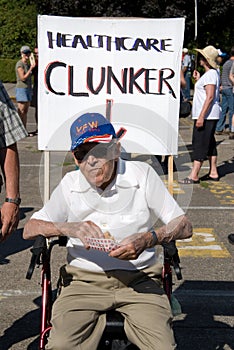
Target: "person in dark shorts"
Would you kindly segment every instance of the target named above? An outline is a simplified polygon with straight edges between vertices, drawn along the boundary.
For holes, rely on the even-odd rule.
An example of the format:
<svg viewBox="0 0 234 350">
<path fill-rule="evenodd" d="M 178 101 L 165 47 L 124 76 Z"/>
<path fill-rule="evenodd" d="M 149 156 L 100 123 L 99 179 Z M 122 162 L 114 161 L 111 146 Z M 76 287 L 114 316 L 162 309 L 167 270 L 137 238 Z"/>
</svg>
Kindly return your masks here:
<svg viewBox="0 0 234 350">
<path fill-rule="evenodd" d="M 202 75 L 195 69 L 193 73 L 193 76 L 196 81 L 192 109 L 192 117 L 194 120 L 194 124 L 192 141 L 193 151 L 193 166 L 189 176 L 178 182 L 182 184 L 196 184 L 200 182 L 199 175 L 200 170 L 203 163 L 206 159 L 209 159 L 210 166 L 210 170 L 204 179 L 212 181 L 219 181 L 219 177 L 217 169 L 217 154 L 216 143 L 214 135 L 217 122 L 220 116 L 221 110 L 219 103 L 219 95 L 220 77 L 216 60 L 219 54 L 218 50 L 212 46 L 208 46 L 203 49 L 197 49 L 199 56 L 199 65 L 204 68 L 205 73 Z"/>
</svg>

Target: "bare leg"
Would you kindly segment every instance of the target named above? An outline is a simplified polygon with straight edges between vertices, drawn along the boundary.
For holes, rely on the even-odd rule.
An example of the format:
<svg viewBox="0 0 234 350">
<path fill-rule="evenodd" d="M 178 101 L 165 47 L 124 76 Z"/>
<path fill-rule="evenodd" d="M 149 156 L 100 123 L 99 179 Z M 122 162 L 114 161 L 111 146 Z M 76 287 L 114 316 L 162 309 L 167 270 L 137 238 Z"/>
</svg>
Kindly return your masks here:
<svg viewBox="0 0 234 350">
<path fill-rule="evenodd" d="M 193 167 L 189 176 L 188 177 L 193 180 L 196 181 L 200 178 L 198 176 L 200 171 L 200 170 L 203 163 L 203 162 L 195 160 L 194 159 L 193 166 Z"/>
<path fill-rule="evenodd" d="M 216 178 L 220 175 L 218 175 L 217 166 L 217 156 L 211 156 L 210 158 L 209 156 L 210 170 L 210 174 L 209 172 L 210 177 Z"/>
<path fill-rule="evenodd" d="M 25 128 L 26 128 L 27 120 L 27 115 L 30 103 L 31 102 L 18 102 L 17 107 L 18 105 L 18 112 L 21 119 Z"/>
</svg>

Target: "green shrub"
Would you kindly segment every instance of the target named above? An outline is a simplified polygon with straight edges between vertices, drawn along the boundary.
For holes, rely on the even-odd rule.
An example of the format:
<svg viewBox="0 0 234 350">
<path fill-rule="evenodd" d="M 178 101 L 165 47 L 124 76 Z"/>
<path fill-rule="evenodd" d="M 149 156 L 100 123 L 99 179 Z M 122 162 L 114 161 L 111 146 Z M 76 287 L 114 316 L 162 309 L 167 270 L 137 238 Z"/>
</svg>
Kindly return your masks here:
<svg viewBox="0 0 234 350">
<path fill-rule="evenodd" d="M 15 65 L 18 60 L 19 59 L 0 59 L 0 79 L 2 82 L 6 82 L 15 83 L 16 81 Z"/>
<path fill-rule="evenodd" d="M 37 24 L 37 19 L 36 6 L 35 1 L 31 0 L 20 0 L 22 1 L 14 0 L 0 0 L 0 58 L 9 58 L 14 59 L 20 56 L 20 48 L 24 45 L 29 45 L 33 49 L 36 45 L 36 41 L 37 36 L 36 32 Z"/>
</svg>

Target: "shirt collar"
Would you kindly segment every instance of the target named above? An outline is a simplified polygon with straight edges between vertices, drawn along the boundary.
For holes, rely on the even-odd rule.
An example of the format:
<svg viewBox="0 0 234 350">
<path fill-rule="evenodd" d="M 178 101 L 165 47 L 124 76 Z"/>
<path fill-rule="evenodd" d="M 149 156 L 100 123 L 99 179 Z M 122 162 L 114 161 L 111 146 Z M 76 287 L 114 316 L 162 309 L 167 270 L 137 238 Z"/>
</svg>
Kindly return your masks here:
<svg viewBox="0 0 234 350">
<path fill-rule="evenodd" d="M 117 175 L 110 185 L 108 186 L 104 192 L 107 190 L 121 188 L 126 188 L 137 187 L 139 184 L 139 182 L 135 175 L 134 170 L 128 167 L 126 161 L 120 158 L 119 158 L 117 166 Z M 94 191 L 99 193 L 103 191 L 100 191 L 100 192 L 93 188 L 86 179 L 81 172 L 82 171 L 77 170 L 78 174 L 78 176 L 71 190 L 72 191 L 83 193 L 89 191 Z"/>
</svg>

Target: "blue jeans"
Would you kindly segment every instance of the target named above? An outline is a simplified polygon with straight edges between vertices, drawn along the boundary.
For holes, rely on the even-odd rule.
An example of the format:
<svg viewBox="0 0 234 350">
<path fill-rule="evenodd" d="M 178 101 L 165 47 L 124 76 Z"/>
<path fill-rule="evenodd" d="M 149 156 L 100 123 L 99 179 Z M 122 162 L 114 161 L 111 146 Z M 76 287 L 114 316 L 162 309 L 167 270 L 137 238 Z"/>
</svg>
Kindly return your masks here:
<svg viewBox="0 0 234 350">
<path fill-rule="evenodd" d="M 232 121 L 232 116 L 234 112 L 234 95 L 232 89 L 233 88 L 230 88 L 222 90 L 222 103 L 221 105 L 222 109 L 222 113 L 220 118 L 217 123 L 216 127 L 216 131 L 222 131 L 225 129 L 226 115 L 228 111 L 229 113 L 229 128 L 231 131 Z"/>
<path fill-rule="evenodd" d="M 184 77 L 186 82 L 186 86 L 183 90 L 182 88 L 184 98 L 189 100 L 190 98 L 190 85 L 191 73 L 190 71 L 186 71 L 184 75 Z"/>
</svg>

